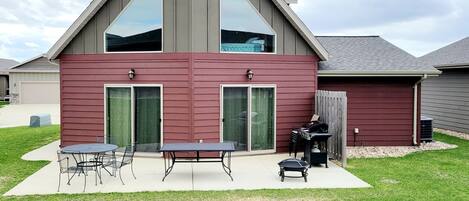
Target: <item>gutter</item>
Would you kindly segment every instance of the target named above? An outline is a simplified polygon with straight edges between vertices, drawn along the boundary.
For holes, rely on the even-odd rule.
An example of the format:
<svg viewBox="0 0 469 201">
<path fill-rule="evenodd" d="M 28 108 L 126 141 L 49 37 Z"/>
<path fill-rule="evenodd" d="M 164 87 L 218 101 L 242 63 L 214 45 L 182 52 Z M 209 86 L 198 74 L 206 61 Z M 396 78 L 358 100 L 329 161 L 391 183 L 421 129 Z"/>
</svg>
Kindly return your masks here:
<svg viewBox="0 0 469 201">
<path fill-rule="evenodd" d="M 336 70 L 319 70 L 318 72 L 318 76 L 321 77 L 422 77 L 422 73 L 423 74 L 427 76 L 439 76 L 442 72 L 435 69 L 436 70 L 430 71 L 411 71 L 407 70 L 397 71 L 398 70 L 392 71 L 358 71 Z"/>
<path fill-rule="evenodd" d="M 417 129 L 418 123 L 418 106 L 419 106 L 418 102 L 419 94 L 418 95 L 419 86 L 422 82 L 428 78 L 428 74 L 424 74 L 419 81 L 416 82 L 413 88 L 414 88 L 414 100 L 413 123 L 413 137 L 412 135 L 413 140 L 413 144 L 414 146 L 418 145 L 417 140 L 417 135 L 418 127 Z"/>
</svg>

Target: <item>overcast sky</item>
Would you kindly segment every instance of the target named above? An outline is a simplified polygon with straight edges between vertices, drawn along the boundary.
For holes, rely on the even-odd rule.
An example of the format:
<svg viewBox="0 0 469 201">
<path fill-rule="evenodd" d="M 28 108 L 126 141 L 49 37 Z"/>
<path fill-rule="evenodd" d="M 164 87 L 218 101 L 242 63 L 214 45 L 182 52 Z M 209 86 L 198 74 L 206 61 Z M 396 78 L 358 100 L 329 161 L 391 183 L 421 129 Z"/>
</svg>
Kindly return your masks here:
<svg viewBox="0 0 469 201">
<path fill-rule="evenodd" d="M 298 4 L 293 6 L 294 9 L 315 35 L 380 35 L 405 50 L 416 56 L 420 56 L 434 50 L 465 37 L 469 35 L 469 6 L 469 0 L 299 0 Z M 0 9 L 0 58 L 10 58 L 19 61 L 23 61 L 47 51 L 87 6 L 91 0 L 1 0 Z"/>
</svg>

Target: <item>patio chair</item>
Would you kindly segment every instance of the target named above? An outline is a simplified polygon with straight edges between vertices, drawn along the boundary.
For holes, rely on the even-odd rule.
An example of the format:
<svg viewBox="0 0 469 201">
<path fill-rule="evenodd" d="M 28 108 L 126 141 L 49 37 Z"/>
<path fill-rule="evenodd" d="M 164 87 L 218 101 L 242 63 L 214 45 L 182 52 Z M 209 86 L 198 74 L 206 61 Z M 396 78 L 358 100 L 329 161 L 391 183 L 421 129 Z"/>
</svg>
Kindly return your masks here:
<svg viewBox="0 0 469 201">
<path fill-rule="evenodd" d="M 95 160 L 102 161 L 103 165 L 102 168 L 111 176 L 116 176 L 115 172 L 111 173 L 106 167 L 112 166 L 114 164 L 115 158 L 115 153 L 113 152 L 107 152 L 99 155 L 100 158 Z M 105 143 L 104 137 L 96 137 L 96 143 Z M 115 169 L 115 167 L 112 168 Z"/>
<path fill-rule="evenodd" d="M 80 173 L 83 171 L 78 168 L 75 160 L 73 159 L 71 154 L 65 154 L 58 150 L 57 152 L 59 168 L 59 172 L 58 191 L 57 189 L 58 193 L 60 191 L 61 181 L 62 178 L 61 177 L 62 174 L 67 174 L 67 184 L 70 185 L 70 180 L 73 178 L 70 178 L 70 173 L 74 173 L 73 174 L 79 171 Z"/>
<path fill-rule="evenodd" d="M 131 171 L 134 178 L 135 180 L 136 178 L 133 168 L 133 159 L 135 151 L 133 146 L 126 146 L 124 153 L 122 157 L 121 161 L 116 161 L 116 158 L 112 159 L 110 163 L 104 164 L 103 165 L 104 167 L 108 167 L 114 165 L 115 165 L 115 168 L 119 170 L 119 177 L 123 185 L 125 185 L 122 178 L 122 171 L 121 173 L 122 168 L 128 165 L 130 165 Z"/>
</svg>

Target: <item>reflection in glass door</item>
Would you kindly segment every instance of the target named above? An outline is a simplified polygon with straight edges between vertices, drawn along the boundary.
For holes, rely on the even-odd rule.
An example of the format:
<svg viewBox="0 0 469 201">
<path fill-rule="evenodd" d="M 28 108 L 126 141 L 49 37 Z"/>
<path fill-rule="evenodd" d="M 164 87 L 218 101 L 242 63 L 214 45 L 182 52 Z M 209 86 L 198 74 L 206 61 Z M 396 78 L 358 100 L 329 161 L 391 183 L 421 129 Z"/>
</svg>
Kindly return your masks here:
<svg viewBox="0 0 469 201">
<path fill-rule="evenodd" d="M 230 88 L 227 87 L 223 89 L 223 141 L 226 142 L 234 142 L 237 150 L 246 151 L 248 150 L 247 143 L 248 145 L 248 132 L 247 128 L 248 118 L 248 88 L 234 88 L 236 87 Z"/>
<path fill-rule="evenodd" d="M 275 87 L 269 87 L 251 86 L 251 85 L 244 87 L 242 86 L 238 87 L 224 86 L 222 87 L 223 97 L 223 103 L 222 107 L 223 111 L 222 123 L 223 127 L 222 134 L 222 138 L 224 142 L 234 142 L 238 151 L 250 151 L 275 150 Z"/>
<path fill-rule="evenodd" d="M 252 95 L 251 102 L 252 100 L 251 125 L 251 150 L 267 150 L 274 149 L 274 90 L 273 88 L 252 88 Z"/>
<path fill-rule="evenodd" d="M 131 145 L 131 88 L 107 88 L 107 109 L 106 113 L 107 113 L 106 119 L 107 123 L 107 133 L 106 135 L 107 143 L 114 144 L 120 147 Z"/>
<path fill-rule="evenodd" d="M 134 87 L 135 98 L 135 143 L 137 152 L 154 152 L 159 150 L 161 140 L 160 136 L 161 126 L 161 106 L 160 87 Z"/>
</svg>

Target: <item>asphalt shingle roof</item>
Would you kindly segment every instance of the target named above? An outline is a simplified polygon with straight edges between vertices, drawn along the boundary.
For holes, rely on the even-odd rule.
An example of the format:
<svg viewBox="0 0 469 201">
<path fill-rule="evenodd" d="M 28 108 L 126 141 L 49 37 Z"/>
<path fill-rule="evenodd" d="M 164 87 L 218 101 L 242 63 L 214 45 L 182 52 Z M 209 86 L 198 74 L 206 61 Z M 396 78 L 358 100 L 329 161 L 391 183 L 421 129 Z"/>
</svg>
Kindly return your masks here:
<svg viewBox="0 0 469 201">
<path fill-rule="evenodd" d="M 9 68 L 14 66 L 20 63 L 18 62 L 13 60 L 7 59 L 0 59 L 0 74 L 8 74 L 8 70 Z"/>
<path fill-rule="evenodd" d="M 463 65 L 469 65 L 469 37 L 467 37 L 435 51 L 421 57 L 420 58 L 421 61 L 425 62 L 434 66 L 440 66 Z"/>
<path fill-rule="evenodd" d="M 319 36 L 317 37 L 320 42 L 330 54 L 329 60 L 321 62 L 319 66 L 319 71 L 326 71 L 363 72 L 389 72 L 390 75 L 394 72 L 403 72 L 401 71 L 417 73 L 437 73 L 438 71 L 430 65 L 420 61 L 415 57 L 387 41 L 378 36 Z"/>
</svg>

